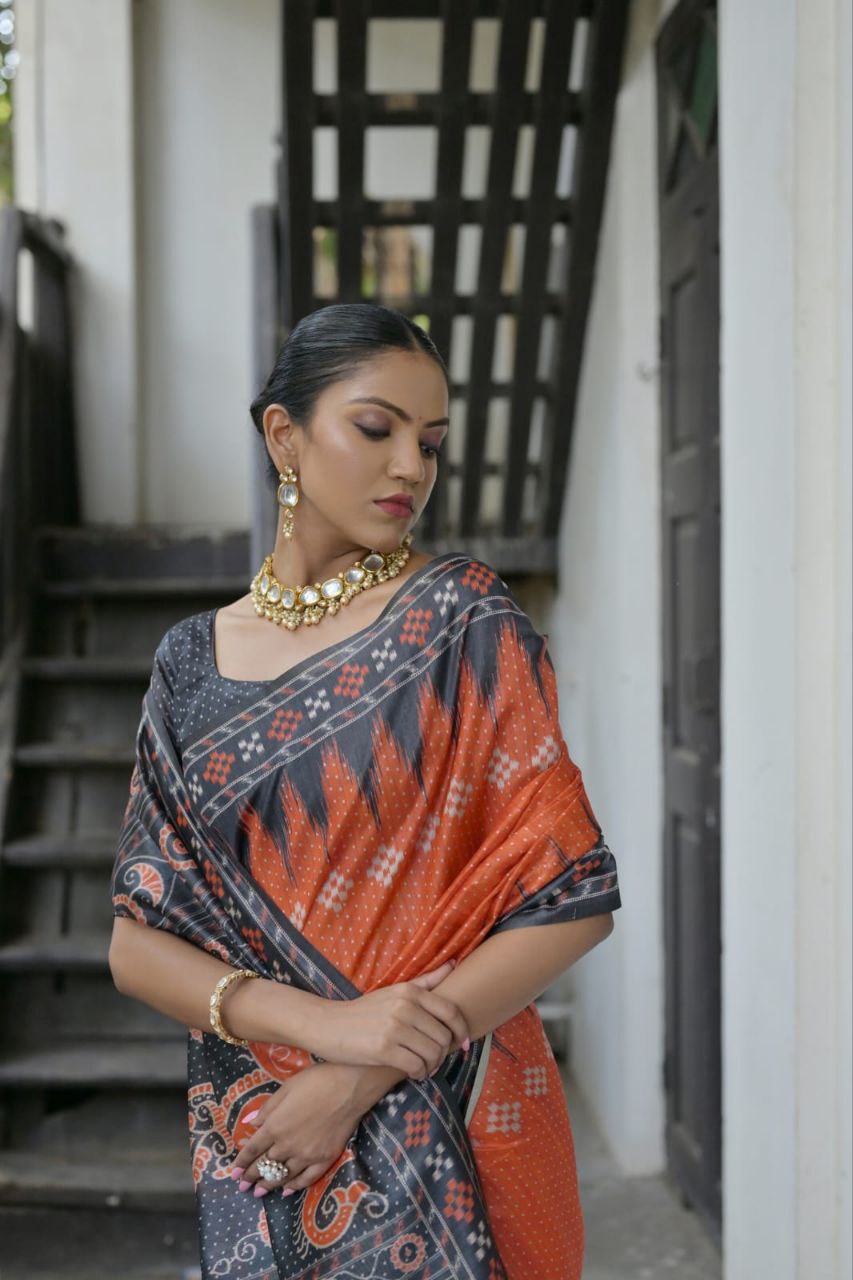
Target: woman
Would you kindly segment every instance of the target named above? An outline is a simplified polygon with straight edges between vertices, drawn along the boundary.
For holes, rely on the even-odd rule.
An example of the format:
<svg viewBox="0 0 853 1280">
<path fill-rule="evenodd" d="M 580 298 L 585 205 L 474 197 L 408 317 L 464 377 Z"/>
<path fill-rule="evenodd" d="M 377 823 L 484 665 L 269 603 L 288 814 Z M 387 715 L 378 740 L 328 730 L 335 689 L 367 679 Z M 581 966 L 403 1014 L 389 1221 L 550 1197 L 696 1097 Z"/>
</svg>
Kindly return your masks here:
<svg viewBox="0 0 853 1280">
<path fill-rule="evenodd" d="M 159 644 L 137 738 L 137 756 L 113 874 L 114 931 L 109 963 L 118 988 L 188 1025 L 189 1120 L 204 1277 L 465 1277 L 469 1280 L 577 1280 L 582 1268 L 583 1226 L 570 1127 L 559 1072 L 533 1001 L 557 976 L 610 933 L 620 901 L 616 869 L 559 728 L 555 674 L 545 643 L 500 577 L 485 563 L 454 551 L 433 557 L 411 550 L 411 529 L 429 499 L 448 427 L 449 379 L 440 355 L 422 328 L 383 306 L 325 306 L 296 325 L 251 411 L 269 456 L 283 516 L 274 547 L 243 598 L 173 625 Z"/>
</svg>

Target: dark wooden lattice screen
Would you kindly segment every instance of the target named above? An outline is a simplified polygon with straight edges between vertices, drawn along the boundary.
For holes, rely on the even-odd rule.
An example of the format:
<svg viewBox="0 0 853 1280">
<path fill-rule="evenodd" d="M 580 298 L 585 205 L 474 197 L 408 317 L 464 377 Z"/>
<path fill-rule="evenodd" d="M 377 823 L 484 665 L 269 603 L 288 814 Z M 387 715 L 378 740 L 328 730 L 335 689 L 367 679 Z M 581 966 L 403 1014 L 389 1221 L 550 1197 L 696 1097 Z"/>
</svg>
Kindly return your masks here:
<svg viewBox="0 0 853 1280">
<path fill-rule="evenodd" d="M 552 570 L 568 463 L 585 327 L 591 294 L 628 0 L 336 0 L 283 0 L 283 106 L 278 210 L 255 210 L 257 381 L 265 379 L 279 343 L 301 316 L 329 301 L 375 300 L 405 312 L 427 327 L 452 374 L 451 426 L 431 500 L 418 526 L 419 545 L 435 550 L 463 545 L 509 572 Z M 437 25 L 440 51 L 435 92 L 372 92 L 368 79 L 371 21 L 425 19 Z M 374 199 L 366 188 L 366 144 L 371 130 L 390 127 L 413 130 L 411 147 L 423 146 L 424 130 L 431 131 L 423 161 L 432 171 L 431 195 Z M 319 198 L 315 161 L 317 132 L 332 130 L 336 142 L 337 198 Z M 333 24 L 336 82 L 334 92 L 319 92 L 315 80 L 318 23 Z M 489 87 L 471 87 L 471 67 L 480 39 L 495 53 Z M 256 519 L 257 553 L 272 544 L 274 511 Z M 466 173 L 478 159 L 484 174 L 483 189 L 472 193 Z"/>
</svg>

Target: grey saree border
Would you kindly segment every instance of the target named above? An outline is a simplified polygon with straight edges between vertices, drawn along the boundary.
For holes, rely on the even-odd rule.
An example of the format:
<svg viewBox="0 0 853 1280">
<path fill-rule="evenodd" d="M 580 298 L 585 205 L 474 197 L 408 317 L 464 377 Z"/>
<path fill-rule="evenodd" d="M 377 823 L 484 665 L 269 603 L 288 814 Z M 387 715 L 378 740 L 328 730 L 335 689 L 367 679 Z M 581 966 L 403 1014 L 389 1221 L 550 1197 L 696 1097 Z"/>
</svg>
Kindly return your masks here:
<svg viewBox="0 0 853 1280">
<path fill-rule="evenodd" d="M 420 597 L 416 594 L 410 599 L 410 593 L 402 589 L 411 585 L 411 592 L 420 590 L 422 594 L 429 590 L 449 566 L 456 567 L 450 559 L 455 553 L 445 553 L 423 567 L 422 571 L 414 574 L 401 585 L 399 598 L 392 610 L 338 645 L 334 643 L 319 652 L 313 664 L 291 678 L 286 671 L 274 687 L 259 697 L 249 698 L 251 705 L 235 712 L 215 730 L 199 736 L 187 746 L 182 756 L 186 764 L 190 765 L 210 748 L 237 732 L 248 715 L 255 718 L 280 705 L 282 694 L 298 694 L 329 674 L 330 654 L 334 652 L 336 665 L 350 660 L 400 618 Z M 463 564 L 470 563 L 471 557 L 458 554 L 455 558 Z M 236 681 L 237 685 L 246 683 L 247 690 L 252 687 L 253 681 Z M 295 663 L 290 670 L 298 670 L 306 659 Z"/>
<path fill-rule="evenodd" d="M 455 616 L 420 653 L 414 655 L 396 669 L 394 683 L 384 682 L 376 689 L 362 695 L 347 707 L 342 709 L 314 728 L 309 727 L 300 738 L 295 735 L 260 764 L 242 774 L 239 785 L 225 785 L 205 802 L 201 810 L 206 818 L 219 817 L 276 767 L 289 765 L 306 753 L 319 747 L 340 729 L 356 723 L 358 719 L 373 712 L 388 698 L 397 694 L 401 688 L 436 663 L 469 627 L 505 613 L 518 616 L 516 609 L 492 607 L 489 601 L 472 601 L 469 607 Z M 204 749 L 193 757 L 185 756 L 184 767 L 188 770 L 195 766 L 208 750 L 221 748 L 239 734 L 248 732 L 256 721 L 248 719 L 248 710 L 240 714 L 240 722 L 225 736 L 207 735 Z M 290 697 L 297 698 L 304 690 L 294 691 L 291 687 L 288 699 L 265 706 L 260 715 L 285 708 Z"/>
</svg>

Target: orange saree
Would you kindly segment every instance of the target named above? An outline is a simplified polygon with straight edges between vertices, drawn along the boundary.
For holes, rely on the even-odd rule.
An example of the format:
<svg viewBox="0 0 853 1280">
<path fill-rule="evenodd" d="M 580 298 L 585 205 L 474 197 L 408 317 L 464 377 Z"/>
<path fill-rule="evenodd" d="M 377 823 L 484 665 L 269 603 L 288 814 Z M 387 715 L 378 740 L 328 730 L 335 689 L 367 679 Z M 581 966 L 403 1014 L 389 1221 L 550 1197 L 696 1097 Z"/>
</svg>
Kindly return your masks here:
<svg viewBox="0 0 853 1280">
<path fill-rule="evenodd" d="M 482 561 L 449 552 L 420 567 L 398 588 L 374 623 L 267 681 L 233 681 L 218 675 L 213 645 L 214 610 L 188 618 L 168 631 L 158 649 L 137 737 L 137 758 L 113 873 L 113 911 L 177 933 L 228 961 L 332 999 L 346 999 L 434 968 L 450 956 L 461 960 L 492 933 L 609 912 L 620 906 L 617 871 L 559 727 L 555 673 L 545 643 L 500 577 Z M 293 1074 L 319 1060 L 294 1046 L 255 1043 L 242 1049 L 199 1029 L 188 1036 L 190 1142 L 198 1204 L 203 1274 L 241 1280 L 281 1277 L 464 1277 L 469 1280 L 579 1280 L 583 1256 L 583 1224 L 570 1122 L 556 1063 L 534 1003 L 492 1032 L 451 1055 L 428 1081 L 403 1080 L 365 1115 L 340 1158 L 314 1186 L 286 1198 L 274 1192 L 259 1201 L 241 1194 L 228 1174 L 249 1113 Z"/>
</svg>

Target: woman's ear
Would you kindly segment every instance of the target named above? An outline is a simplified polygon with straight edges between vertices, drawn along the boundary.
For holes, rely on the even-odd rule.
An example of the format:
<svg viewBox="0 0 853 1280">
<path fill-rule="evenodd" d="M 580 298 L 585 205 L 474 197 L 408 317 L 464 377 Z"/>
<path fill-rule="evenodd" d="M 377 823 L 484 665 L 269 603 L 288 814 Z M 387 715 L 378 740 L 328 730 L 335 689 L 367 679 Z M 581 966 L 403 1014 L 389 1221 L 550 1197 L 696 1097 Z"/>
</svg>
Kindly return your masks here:
<svg viewBox="0 0 853 1280">
<path fill-rule="evenodd" d="M 298 471 L 298 455 L 294 446 L 294 434 L 295 426 L 284 406 L 277 404 L 269 404 L 264 412 L 262 420 L 268 453 L 277 471 L 281 471 L 284 465 L 289 465 Z"/>
</svg>

